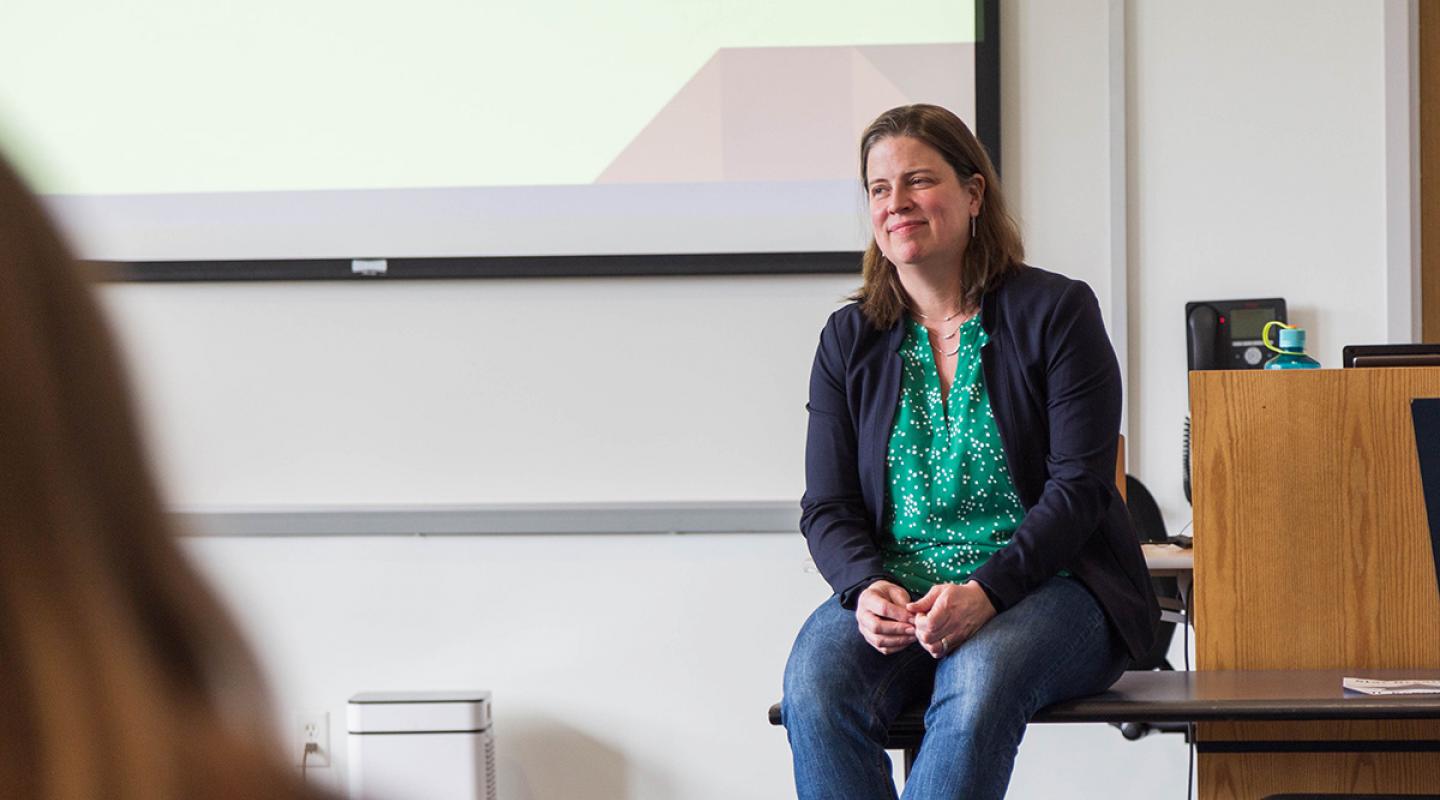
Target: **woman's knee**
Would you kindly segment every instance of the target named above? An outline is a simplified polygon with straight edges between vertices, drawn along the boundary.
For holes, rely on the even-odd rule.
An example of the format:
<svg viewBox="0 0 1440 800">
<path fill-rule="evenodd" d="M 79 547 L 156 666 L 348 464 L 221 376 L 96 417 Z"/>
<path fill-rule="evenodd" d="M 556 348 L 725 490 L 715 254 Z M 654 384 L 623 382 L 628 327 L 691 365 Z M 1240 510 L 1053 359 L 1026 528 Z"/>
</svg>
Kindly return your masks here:
<svg viewBox="0 0 1440 800">
<path fill-rule="evenodd" d="M 1012 768 L 1013 760 L 1038 702 L 1033 676 L 1035 663 L 1046 658 L 1044 641 L 1018 631 L 1006 631 L 1006 622 L 997 617 L 998 625 L 991 623 L 937 664 L 930 706 L 926 713 L 926 736 L 917 771 L 936 769 L 961 777 L 970 791 L 985 797 L 999 797 Z M 942 753 L 946 766 L 936 768 L 933 753 Z"/>
<path fill-rule="evenodd" d="M 1008 669 L 1005 664 L 992 661 L 979 653 L 966 653 L 963 648 L 944 660 L 937 670 L 929 709 L 927 713 L 927 727 L 948 727 L 958 732 L 992 736 L 1002 730 L 1023 731 L 1026 722 L 1036 709 L 1032 708 L 1034 692 L 1017 670 Z"/>
<path fill-rule="evenodd" d="M 823 719 L 842 712 L 846 705 L 845 692 L 834 674 L 805 665 L 797 666 L 792 662 L 785 672 L 782 702 L 782 720 L 787 727 L 807 719 Z"/>
<path fill-rule="evenodd" d="M 815 611 L 802 628 L 792 648 L 785 670 L 783 686 L 782 713 L 788 725 L 790 720 L 811 715 L 819 717 L 863 712 L 863 707 L 875 688 L 870 661 L 878 657 L 864 642 L 855 624 L 853 613 L 843 609 L 833 598 Z"/>
<path fill-rule="evenodd" d="M 853 662 L 842 647 L 837 647 L 835 642 L 813 630 L 802 630 L 793 647 L 784 672 L 782 708 L 787 719 L 794 715 L 811 713 L 822 714 L 829 713 L 845 703 L 846 698 L 853 695 L 857 687 L 849 674 Z"/>
<path fill-rule="evenodd" d="M 829 658 L 805 658 L 794 653 L 786 671 L 781 709 L 783 723 L 792 734 L 798 731 L 842 732 L 878 741 L 883 738 L 886 725 L 916 693 L 917 684 L 914 666 L 920 659 L 914 652 L 883 657 L 873 653 Z"/>
<path fill-rule="evenodd" d="M 1095 602 L 1078 582 L 1057 578 L 1045 587 L 1044 595 L 1002 614 L 940 663 L 937 669 L 932 705 L 948 709 L 944 718 L 962 725 L 983 726 L 988 719 L 1008 729 L 1021 729 L 1043 705 L 1090 691 L 1095 680 L 1084 676 L 1109 672 L 1113 658 L 1102 612 L 1086 606 L 1084 601 Z"/>
</svg>

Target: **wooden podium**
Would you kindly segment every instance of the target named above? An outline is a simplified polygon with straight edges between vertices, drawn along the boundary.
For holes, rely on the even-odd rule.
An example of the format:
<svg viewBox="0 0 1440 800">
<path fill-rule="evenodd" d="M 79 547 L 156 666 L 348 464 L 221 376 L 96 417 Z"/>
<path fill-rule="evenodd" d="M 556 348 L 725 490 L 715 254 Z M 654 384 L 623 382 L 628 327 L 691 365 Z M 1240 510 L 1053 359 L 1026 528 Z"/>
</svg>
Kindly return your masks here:
<svg viewBox="0 0 1440 800">
<path fill-rule="evenodd" d="M 1197 668 L 1201 670 L 1341 669 L 1348 675 L 1363 675 L 1367 669 L 1440 668 L 1440 595 L 1420 479 L 1410 405 L 1412 398 L 1440 396 L 1440 368 L 1192 372 L 1190 378 Z M 1252 800 L 1281 792 L 1378 793 L 1440 793 L 1440 721 L 1357 721 L 1325 723 L 1205 723 L 1197 730 L 1200 797 Z"/>
</svg>

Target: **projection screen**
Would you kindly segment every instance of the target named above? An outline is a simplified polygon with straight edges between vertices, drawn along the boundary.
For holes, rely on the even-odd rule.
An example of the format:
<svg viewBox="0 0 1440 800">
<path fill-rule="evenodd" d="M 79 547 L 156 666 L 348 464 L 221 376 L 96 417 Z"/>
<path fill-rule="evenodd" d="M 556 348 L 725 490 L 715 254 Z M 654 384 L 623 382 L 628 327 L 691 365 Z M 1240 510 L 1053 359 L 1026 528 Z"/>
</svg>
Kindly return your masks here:
<svg viewBox="0 0 1440 800">
<path fill-rule="evenodd" d="M 856 173 L 857 135 L 879 111 L 922 100 L 953 108 L 994 148 L 998 145 L 998 73 L 993 11 L 966 0 L 922 0 L 895 7 L 851 0 L 558 0 L 527 3 L 457 0 L 362 3 L 310 0 L 76 2 L 72 0 L 7 0 L 0 8 L 0 144 L 58 216 L 83 259 L 128 263 L 132 278 L 339 277 L 376 265 L 390 275 L 559 274 L 853 270 L 867 231 Z"/>
</svg>

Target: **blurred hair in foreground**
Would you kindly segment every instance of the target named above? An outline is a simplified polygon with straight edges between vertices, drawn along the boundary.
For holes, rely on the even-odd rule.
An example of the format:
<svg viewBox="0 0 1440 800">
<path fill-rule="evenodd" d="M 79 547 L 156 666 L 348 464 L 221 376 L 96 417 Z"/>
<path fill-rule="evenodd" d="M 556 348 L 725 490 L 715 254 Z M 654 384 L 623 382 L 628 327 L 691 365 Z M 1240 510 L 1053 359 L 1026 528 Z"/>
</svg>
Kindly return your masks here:
<svg viewBox="0 0 1440 800">
<path fill-rule="evenodd" d="M 277 734 L 266 716 L 257 667 L 218 601 L 180 551 L 142 451 L 129 392 L 118 356 L 94 298 L 55 227 L 11 167 L 0 158 L 0 797 L 50 800 L 299 797 L 307 794 L 294 773 L 266 746 Z"/>
</svg>

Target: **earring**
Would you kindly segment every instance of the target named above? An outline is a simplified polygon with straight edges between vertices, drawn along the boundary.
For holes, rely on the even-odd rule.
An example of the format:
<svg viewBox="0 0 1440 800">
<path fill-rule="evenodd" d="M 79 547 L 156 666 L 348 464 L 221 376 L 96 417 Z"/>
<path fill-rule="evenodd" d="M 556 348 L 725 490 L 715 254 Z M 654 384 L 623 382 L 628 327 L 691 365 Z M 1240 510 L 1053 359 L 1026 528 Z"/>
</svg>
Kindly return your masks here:
<svg viewBox="0 0 1440 800">
<path fill-rule="evenodd" d="M 978 215 L 976 215 L 971 217 L 970 232 L 972 240 L 976 235 L 976 230 L 977 224 L 976 222 Z"/>
</svg>

